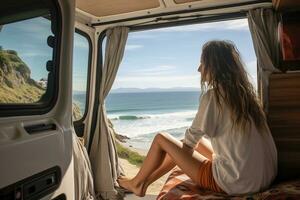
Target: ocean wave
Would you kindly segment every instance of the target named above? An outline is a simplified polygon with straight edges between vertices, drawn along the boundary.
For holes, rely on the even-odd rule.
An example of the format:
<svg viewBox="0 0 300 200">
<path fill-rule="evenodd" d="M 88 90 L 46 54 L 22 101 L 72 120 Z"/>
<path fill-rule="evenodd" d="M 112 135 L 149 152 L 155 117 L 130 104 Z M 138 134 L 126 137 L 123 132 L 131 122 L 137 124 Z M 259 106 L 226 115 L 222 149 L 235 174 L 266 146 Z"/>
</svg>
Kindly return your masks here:
<svg viewBox="0 0 300 200">
<path fill-rule="evenodd" d="M 153 132 L 140 135 L 133 137 L 130 139 L 143 141 L 149 139 L 151 139 L 152 140 L 157 133 L 160 132 L 166 132 L 172 135 L 177 138 L 179 138 L 184 135 L 185 131 L 188 127 L 189 126 L 183 126 L 179 127 L 167 129 L 164 129 Z"/>
<path fill-rule="evenodd" d="M 152 117 L 148 116 L 143 116 L 129 115 L 123 115 L 116 117 L 112 118 L 112 120 L 133 120 L 148 119 Z"/>
<path fill-rule="evenodd" d="M 160 131 L 164 131 L 177 132 L 175 129 L 190 126 L 192 120 L 186 120 L 187 118 L 191 118 L 195 116 L 196 111 L 182 111 L 178 112 L 174 112 L 162 113 L 124 113 L 108 114 L 109 118 L 112 120 L 115 130 L 120 134 L 126 135 L 132 138 L 141 135 L 152 133 L 156 133 Z M 184 130 L 178 132 L 178 134 L 184 132 Z"/>
<path fill-rule="evenodd" d="M 112 120 L 136 120 L 147 119 L 168 118 L 186 118 L 186 121 L 192 121 L 194 118 L 195 111 L 180 111 L 178 112 L 172 112 L 166 113 L 152 114 L 142 115 L 144 114 L 138 115 L 134 114 L 132 115 L 124 114 L 126 115 L 118 114 L 109 114 L 109 118 Z"/>
</svg>

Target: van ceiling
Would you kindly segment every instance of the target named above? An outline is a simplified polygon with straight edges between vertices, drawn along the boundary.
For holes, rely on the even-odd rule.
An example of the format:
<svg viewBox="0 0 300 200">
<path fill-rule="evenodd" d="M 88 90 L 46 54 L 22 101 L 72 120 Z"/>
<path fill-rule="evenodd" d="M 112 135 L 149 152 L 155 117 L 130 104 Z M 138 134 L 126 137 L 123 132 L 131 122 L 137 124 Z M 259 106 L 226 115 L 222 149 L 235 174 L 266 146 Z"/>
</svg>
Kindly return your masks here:
<svg viewBox="0 0 300 200">
<path fill-rule="evenodd" d="M 106 0 L 77 0 L 77 4 L 76 6 L 81 10 L 88 13 L 98 17 L 121 14 L 126 13 L 156 8 L 160 6 L 159 0 Z"/>
<path fill-rule="evenodd" d="M 228 0 L 224 1 L 216 0 L 125 0 L 127 1 L 121 0 L 76 0 L 76 6 L 78 9 L 96 17 L 102 17 L 106 16 L 122 14 L 139 11 L 162 7 L 177 6 L 173 4 L 186 4 L 193 3 L 188 6 L 200 7 L 198 6 L 207 6 L 211 5 L 215 6 L 220 5 L 227 5 L 239 3 L 244 2 L 252 2 L 256 0 Z"/>
<path fill-rule="evenodd" d="M 232 6 L 240 4 L 246 4 L 271 3 L 271 0 L 223 0 L 225 1 L 217 0 L 76 0 L 76 5 L 77 15 L 87 19 L 88 22 L 100 22 L 111 21 L 121 19 L 125 19 L 131 17 L 140 17 L 158 14 L 163 14 L 179 11 L 192 11 L 198 9 L 215 7 L 220 6 Z"/>
<path fill-rule="evenodd" d="M 198 1 L 202 1 L 200 0 L 174 0 L 175 3 L 178 4 L 191 2 Z"/>
</svg>

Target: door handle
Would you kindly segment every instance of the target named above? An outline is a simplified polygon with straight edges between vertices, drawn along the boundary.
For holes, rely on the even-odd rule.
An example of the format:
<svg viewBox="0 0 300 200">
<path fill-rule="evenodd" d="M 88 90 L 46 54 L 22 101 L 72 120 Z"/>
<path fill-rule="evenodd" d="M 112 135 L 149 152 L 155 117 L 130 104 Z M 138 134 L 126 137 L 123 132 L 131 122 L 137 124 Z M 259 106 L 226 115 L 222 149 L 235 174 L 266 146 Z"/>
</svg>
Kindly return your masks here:
<svg viewBox="0 0 300 200">
<path fill-rule="evenodd" d="M 38 124 L 34 125 L 26 126 L 24 128 L 27 132 L 27 133 L 31 134 L 35 134 L 47 131 L 56 130 L 56 124 L 52 123 L 50 124 Z"/>
</svg>

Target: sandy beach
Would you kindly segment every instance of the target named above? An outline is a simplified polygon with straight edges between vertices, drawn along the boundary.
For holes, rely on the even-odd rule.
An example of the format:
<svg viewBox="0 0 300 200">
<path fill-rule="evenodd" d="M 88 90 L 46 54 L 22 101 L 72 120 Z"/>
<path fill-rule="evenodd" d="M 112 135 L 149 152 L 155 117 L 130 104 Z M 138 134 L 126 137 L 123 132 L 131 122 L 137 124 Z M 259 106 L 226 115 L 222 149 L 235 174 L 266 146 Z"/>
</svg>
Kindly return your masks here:
<svg viewBox="0 0 300 200">
<path fill-rule="evenodd" d="M 169 174 L 169 173 L 165 175 L 158 180 L 151 184 L 148 189 L 146 194 L 151 195 L 157 195 L 160 191 L 166 180 Z M 135 165 L 133 165 L 126 160 L 121 158 L 120 157 L 120 161 L 125 173 L 125 175 L 131 178 L 135 176 L 139 170 L 139 169 L 140 168 Z M 145 150 L 139 149 L 132 147 L 125 143 L 122 143 L 122 146 L 123 145 L 130 149 L 130 150 L 135 151 L 142 155 L 146 155 L 147 153 Z"/>
<path fill-rule="evenodd" d="M 143 149 L 138 148 L 131 145 L 130 144 L 129 140 L 131 139 L 127 140 L 127 142 L 120 142 L 120 144 L 127 148 L 140 154 L 141 155 L 145 156 L 147 155 L 147 151 Z"/>
</svg>

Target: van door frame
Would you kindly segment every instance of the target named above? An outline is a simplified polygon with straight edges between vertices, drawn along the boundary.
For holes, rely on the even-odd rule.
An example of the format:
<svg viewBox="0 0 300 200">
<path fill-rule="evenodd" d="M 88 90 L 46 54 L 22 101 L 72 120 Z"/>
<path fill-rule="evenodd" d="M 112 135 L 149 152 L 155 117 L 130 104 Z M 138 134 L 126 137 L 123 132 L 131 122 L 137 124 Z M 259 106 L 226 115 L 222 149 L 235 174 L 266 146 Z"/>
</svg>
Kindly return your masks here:
<svg viewBox="0 0 300 200">
<path fill-rule="evenodd" d="M 61 173 L 61 180 L 58 189 L 44 197 L 43 199 L 50 199 L 59 196 L 64 196 L 68 199 L 74 199 L 74 170 L 72 145 L 73 129 L 71 118 L 72 107 L 72 101 L 71 97 L 72 91 L 72 49 L 74 29 L 75 0 L 54 0 L 61 11 L 61 41 L 58 48 L 60 49 L 57 65 L 64 67 L 59 67 L 59 76 L 55 77 L 59 82 L 57 101 L 51 109 L 45 113 L 41 114 L 36 114 L 25 115 L 25 112 L 20 115 L 15 115 L 10 117 L 6 116 L 0 117 L 0 134 L 9 135 L 8 139 L 2 137 L 0 148 L 1 159 L 2 163 L 0 172 L 4 176 L 0 178 L 1 188 L 5 188 L 6 186 L 19 183 L 19 181 L 25 180 L 29 177 L 33 178 L 40 173 L 55 166 L 59 166 Z M 30 135 L 24 128 L 27 125 L 38 125 L 42 123 L 53 123 L 57 126 L 55 130 L 47 130 Z"/>
<path fill-rule="evenodd" d="M 130 28 L 130 32 L 142 31 L 151 30 L 159 28 L 167 28 L 176 26 L 187 25 L 206 23 L 216 22 L 223 21 L 238 19 L 247 18 L 247 12 L 235 12 L 233 13 L 228 13 L 211 16 L 204 17 L 199 19 L 191 19 L 172 22 L 162 23 L 147 25 L 136 25 L 138 26 L 131 25 L 127 26 Z M 91 128 L 89 132 L 88 142 L 87 146 L 88 148 L 88 152 L 90 152 L 92 141 L 95 133 L 97 122 L 97 118 L 99 106 L 99 97 L 101 80 L 103 64 L 103 59 L 104 61 L 102 49 L 103 42 L 106 36 L 106 32 L 107 28 L 105 28 L 99 35 L 97 45 L 98 54 L 97 55 L 96 77 L 95 86 L 95 90 L 94 94 L 95 98 L 92 115 L 91 122 Z M 99 26 L 98 23 L 93 26 Z M 159 15 L 162 16 L 168 16 L 166 15 Z M 112 26 L 111 23 L 108 27 Z M 127 25 L 122 25 L 125 26 Z"/>
<path fill-rule="evenodd" d="M 92 61 L 93 45 L 92 40 L 89 34 L 83 30 L 78 28 L 75 28 L 75 33 L 76 33 L 82 36 L 87 39 L 89 47 L 88 48 L 88 55 L 87 74 L 86 86 L 85 103 L 85 108 L 84 112 L 82 116 L 79 120 L 73 121 L 74 128 L 76 133 L 78 137 L 83 137 L 86 128 L 86 124 L 85 124 L 89 106 L 90 101 L 90 97 L 89 93 L 91 86 L 91 81 L 90 83 L 91 75 Z M 75 44 L 74 47 L 75 49 Z M 74 71 L 74 66 L 73 69 Z"/>
</svg>

